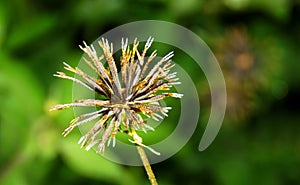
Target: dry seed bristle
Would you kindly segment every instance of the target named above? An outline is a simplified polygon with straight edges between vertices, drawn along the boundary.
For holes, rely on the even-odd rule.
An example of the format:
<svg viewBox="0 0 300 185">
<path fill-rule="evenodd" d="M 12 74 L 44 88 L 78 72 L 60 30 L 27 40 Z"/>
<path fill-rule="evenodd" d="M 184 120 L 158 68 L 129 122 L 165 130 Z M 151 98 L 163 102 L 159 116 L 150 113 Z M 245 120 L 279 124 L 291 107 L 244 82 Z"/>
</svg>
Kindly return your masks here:
<svg viewBox="0 0 300 185">
<path fill-rule="evenodd" d="M 138 51 L 139 42 L 135 39 L 131 48 L 127 38 L 121 40 L 121 45 L 122 55 L 120 59 L 121 70 L 118 71 L 115 59 L 113 57 L 113 44 L 108 42 L 108 40 L 103 38 L 98 41 L 99 46 L 102 48 L 103 52 L 99 57 L 96 50 L 93 45 L 89 46 L 84 42 L 80 49 L 87 54 L 88 58 L 83 57 L 84 62 L 97 74 L 98 79 L 90 76 L 80 69 L 72 67 L 64 62 L 65 69 L 80 76 L 77 78 L 71 77 L 62 72 L 58 72 L 54 76 L 70 80 L 83 86 L 105 97 L 104 99 L 88 99 L 78 100 L 73 103 L 65 104 L 60 104 L 52 107 L 50 110 L 60 110 L 72 107 L 99 107 L 100 110 L 83 114 L 77 117 L 70 122 L 70 126 L 62 133 L 65 136 L 70 133 L 74 128 L 78 126 L 94 120 L 99 119 L 87 133 L 81 137 L 78 143 L 87 150 L 98 144 L 97 151 L 103 153 L 106 145 L 112 144 L 114 147 L 116 143 L 116 136 L 118 132 L 123 132 L 134 137 L 132 142 L 148 149 L 159 156 L 159 153 L 142 143 L 142 139 L 137 134 L 135 130 L 140 129 L 146 133 L 147 129 L 154 131 L 154 128 L 146 124 L 141 115 L 142 114 L 155 120 L 160 120 L 167 116 L 171 107 L 164 107 L 160 105 L 159 101 L 167 97 L 181 98 L 182 94 L 168 92 L 172 86 L 180 83 L 176 72 L 169 73 L 174 66 L 170 59 L 174 56 L 174 51 L 170 52 L 158 61 L 153 68 L 149 69 L 149 65 L 157 55 L 157 51 L 155 49 L 146 60 L 147 52 L 154 40 L 153 37 L 149 37 L 142 52 Z M 106 69 L 102 62 L 103 58 L 109 64 Z M 156 93 L 161 90 L 163 93 Z"/>
</svg>

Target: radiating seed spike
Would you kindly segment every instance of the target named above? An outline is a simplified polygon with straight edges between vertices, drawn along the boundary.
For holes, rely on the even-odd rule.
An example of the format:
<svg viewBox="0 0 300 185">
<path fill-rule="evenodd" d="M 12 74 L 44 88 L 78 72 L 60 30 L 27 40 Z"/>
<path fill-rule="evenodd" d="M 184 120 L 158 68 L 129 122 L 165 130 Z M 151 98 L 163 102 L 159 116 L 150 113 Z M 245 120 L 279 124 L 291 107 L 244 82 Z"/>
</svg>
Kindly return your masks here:
<svg viewBox="0 0 300 185">
<path fill-rule="evenodd" d="M 178 81 L 179 82 L 170 82 L 167 84 L 174 85 L 180 85 L 182 83 Z"/>
<path fill-rule="evenodd" d="M 110 43 L 110 53 L 113 54 L 113 43 Z"/>
<path fill-rule="evenodd" d="M 83 143 L 83 139 L 84 140 L 86 136 L 82 136 L 79 140 L 78 143 L 79 145 L 82 141 Z"/>
<path fill-rule="evenodd" d="M 159 121 L 159 119 L 154 116 L 151 117 L 156 121 Z"/>
<path fill-rule="evenodd" d="M 111 137 L 110 137 L 107 142 L 107 143 L 108 148 L 111 142 Z"/>
<path fill-rule="evenodd" d="M 88 47 L 88 46 L 84 40 L 83 42 L 84 46 L 87 47 Z"/>
<path fill-rule="evenodd" d="M 128 46 L 128 38 L 126 38 L 125 43 L 125 50 Z"/>
<path fill-rule="evenodd" d="M 168 114 L 167 113 L 162 111 L 161 113 L 166 117 L 168 117 Z"/>
<path fill-rule="evenodd" d="M 91 52 L 94 56 L 95 58 L 99 57 L 97 55 L 97 53 L 93 45 L 91 45 Z"/>
<path fill-rule="evenodd" d="M 80 118 L 81 117 L 77 117 L 75 118 L 70 121 L 70 125 L 74 125 Z"/>
<path fill-rule="evenodd" d="M 137 38 L 136 36 L 134 40 L 134 45 L 136 45 L 138 43 Z"/>
<path fill-rule="evenodd" d="M 62 134 L 65 138 L 72 130 L 73 130 L 74 126 L 69 126 L 67 129 L 66 128 Z"/>
<path fill-rule="evenodd" d="M 175 93 L 169 93 L 172 97 L 177 98 L 182 98 L 183 96 L 183 94 Z"/>
<path fill-rule="evenodd" d="M 147 41 L 145 45 L 146 48 L 149 48 L 151 45 L 154 39 L 154 38 L 150 36 Z"/>
<path fill-rule="evenodd" d="M 164 118 L 162 116 L 156 113 L 155 112 L 155 116 L 162 120 Z"/>
<path fill-rule="evenodd" d="M 149 125 L 145 124 L 145 127 L 150 130 L 153 131 L 155 131 L 155 129 Z"/>
<path fill-rule="evenodd" d="M 176 72 L 170 73 L 171 69 L 175 64 L 171 62 L 171 58 L 175 55 L 173 51 L 170 52 L 157 62 L 151 70 L 147 70 L 149 64 L 157 55 L 156 50 L 152 52 L 145 62 L 146 53 L 155 39 L 150 35 L 145 44 L 142 52 L 138 52 L 138 41 L 135 37 L 132 49 L 128 44 L 128 38 L 122 38 L 121 43 L 122 52 L 121 63 L 121 78 L 119 79 L 117 64 L 113 57 L 113 44 L 108 42 L 109 39 L 101 38 L 98 42 L 104 53 L 99 58 L 95 48 L 92 44 L 88 46 L 84 40 L 82 45 L 78 47 L 88 55 L 89 60 L 84 59 L 88 66 L 97 74 L 98 80 L 87 74 L 78 67 L 74 68 L 65 62 L 63 62 L 65 69 L 78 75 L 81 79 L 76 79 L 67 75 L 62 72 L 58 72 L 53 76 L 71 80 L 97 93 L 105 96 L 104 100 L 100 100 L 88 99 L 76 101 L 73 103 L 56 105 L 50 108 L 50 111 L 65 109 L 71 107 L 87 107 L 96 106 L 100 108 L 102 112 L 94 112 L 83 114 L 75 118 L 70 121 L 70 126 L 64 130 L 63 135 L 68 135 L 75 127 L 100 118 L 94 125 L 91 130 L 79 139 L 78 143 L 87 150 L 98 144 L 97 152 L 104 153 L 105 147 L 111 144 L 115 148 L 116 140 L 115 134 L 125 127 L 128 134 L 132 134 L 134 141 L 130 141 L 149 150 L 155 154 L 160 156 L 160 153 L 142 143 L 142 139 L 137 135 L 129 131 L 132 129 L 141 130 L 147 134 L 148 129 L 154 131 L 154 128 L 146 124 L 139 112 L 147 117 L 158 121 L 169 115 L 167 114 L 171 107 L 162 107 L 158 102 L 166 97 L 180 98 L 184 95 L 177 93 L 168 93 L 167 91 L 174 85 L 180 84 L 179 79 Z M 101 61 L 104 58 L 108 62 L 107 67 L 103 65 Z M 119 100 L 110 100 L 112 95 L 118 96 Z M 102 135 L 100 139 L 95 140 L 99 133 Z M 124 114 L 119 113 L 124 111 Z M 122 124 L 121 128 L 118 127 Z"/>
<path fill-rule="evenodd" d="M 126 38 L 124 43 L 124 38 L 122 36 L 121 47 L 124 53 L 125 52 L 128 44 L 128 38 Z M 124 54 L 125 54 L 125 53 Z"/>
<path fill-rule="evenodd" d="M 78 45 L 80 49 L 84 51 L 85 53 L 86 49 L 80 45 Z"/>
<path fill-rule="evenodd" d="M 90 150 L 94 145 L 95 147 L 95 144 L 99 143 L 96 141 L 92 141 L 85 149 L 86 151 Z"/>
<path fill-rule="evenodd" d="M 143 128 L 142 126 L 142 130 L 146 135 L 147 131 L 144 127 Z"/>
<path fill-rule="evenodd" d="M 112 146 L 115 147 L 116 145 L 116 139 L 114 135 L 113 140 Z"/>
<path fill-rule="evenodd" d="M 169 52 L 166 56 L 163 57 L 164 62 L 165 61 L 166 61 L 173 57 L 174 55 L 174 51 Z"/>
<path fill-rule="evenodd" d="M 159 156 L 161 154 L 150 147 L 145 145 L 142 146 L 148 149 L 148 150 L 155 154 Z"/>
</svg>

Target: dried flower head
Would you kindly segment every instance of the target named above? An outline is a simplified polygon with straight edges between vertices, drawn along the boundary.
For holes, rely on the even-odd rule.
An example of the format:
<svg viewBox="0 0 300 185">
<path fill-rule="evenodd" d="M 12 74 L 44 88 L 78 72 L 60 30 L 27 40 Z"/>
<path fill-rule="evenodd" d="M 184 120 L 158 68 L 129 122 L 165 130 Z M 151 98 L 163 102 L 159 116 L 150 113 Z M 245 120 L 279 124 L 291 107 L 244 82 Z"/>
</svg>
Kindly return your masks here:
<svg viewBox="0 0 300 185">
<path fill-rule="evenodd" d="M 166 116 L 171 107 L 164 107 L 160 105 L 159 101 L 167 97 L 181 98 L 182 94 L 166 92 L 175 84 L 179 84 L 176 72 L 170 73 L 171 69 L 175 65 L 171 63 L 172 51 L 158 61 L 153 68 L 148 69 L 149 65 L 157 55 L 156 50 L 152 52 L 150 56 L 146 58 L 146 53 L 154 40 L 151 36 L 147 41 L 142 52 L 137 51 L 139 43 L 135 38 L 132 48 L 128 45 L 128 39 L 122 39 L 122 55 L 120 59 L 120 70 L 118 70 L 113 54 L 113 45 L 106 39 L 102 38 L 98 43 L 103 50 L 103 54 L 98 55 L 93 45 L 89 46 L 84 42 L 84 46 L 79 46 L 88 56 L 88 58 L 82 58 L 85 62 L 97 75 L 97 79 L 90 76 L 77 67 L 73 68 L 64 62 L 65 69 L 79 75 L 80 79 L 69 76 L 62 72 L 58 72 L 53 76 L 71 80 L 104 97 L 100 99 L 87 99 L 77 100 L 73 103 L 65 104 L 60 104 L 52 107 L 50 110 L 60 110 L 72 107 L 78 107 L 95 106 L 100 108 L 93 112 L 83 114 L 77 117 L 70 122 L 70 126 L 62 133 L 65 137 L 76 127 L 96 119 L 98 120 L 89 131 L 79 139 L 79 143 L 82 147 L 86 145 L 86 151 L 98 143 L 97 152 L 104 152 L 106 142 L 108 146 L 112 140 L 112 146 L 115 146 L 115 137 L 118 132 L 128 133 L 133 139 L 133 143 L 147 148 L 158 155 L 159 153 L 148 147 L 142 144 L 142 138 L 138 136 L 136 130 L 141 129 L 146 133 L 146 129 L 155 130 L 147 124 L 141 114 L 156 120 L 163 119 L 162 115 Z M 108 64 L 106 69 L 101 60 L 105 60 Z"/>
</svg>

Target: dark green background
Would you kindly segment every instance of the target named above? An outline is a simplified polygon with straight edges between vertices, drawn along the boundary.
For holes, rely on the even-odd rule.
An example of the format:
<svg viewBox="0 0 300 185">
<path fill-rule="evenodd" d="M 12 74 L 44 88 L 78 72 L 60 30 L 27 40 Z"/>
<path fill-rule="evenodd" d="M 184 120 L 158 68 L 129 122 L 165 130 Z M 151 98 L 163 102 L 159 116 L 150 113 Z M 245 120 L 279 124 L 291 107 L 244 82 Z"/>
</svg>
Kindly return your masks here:
<svg viewBox="0 0 300 185">
<path fill-rule="evenodd" d="M 260 184 L 269 185 L 300 184 L 300 116 L 299 111 L 300 77 L 299 73 L 300 67 L 299 57 L 300 45 L 300 2 L 285 0 L 197 0 L 166 0 L 124 1 L 112 0 L 108 1 L 84 0 L 73 1 L 1 0 L 0 7 L 0 185 L 45 185 L 49 184 L 66 185 L 118 184 L 131 185 L 149 184 L 143 168 L 123 166 L 115 164 L 96 155 L 94 151 L 86 152 L 77 145 L 80 134 L 77 129 L 65 139 L 60 134 L 73 116 L 72 110 L 48 113 L 49 107 L 60 102 L 68 102 L 72 100 L 72 82 L 55 78 L 51 75 L 62 68 L 62 61 L 66 61 L 75 67 L 83 52 L 77 47 L 84 40 L 89 44 L 105 32 L 115 27 L 129 22 L 147 19 L 165 20 L 179 24 L 193 31 L 207 43 L 218 59 L 226 80 L 228 96 L 227 113 L 221 131 L 211 146 L 203 152 L 199 152 L 197 148 L 209 114 L 210 104 L 210 94 L 205 77 L 197 72 L 190 73 L 197 86 L 201 104 L 201 111 L 199 124 L 192 138 L 182 150 L 171 158 L 161 163 L 152 165 L 160 185 L 182 184 L 235 185 Z M 192 68 L 192 63 L 187 62 L 186 68 Z M 180 60 L 180 54 L 174 58 Z M 171 113 L 176 114 L 177 108 Z"/>
</svg>

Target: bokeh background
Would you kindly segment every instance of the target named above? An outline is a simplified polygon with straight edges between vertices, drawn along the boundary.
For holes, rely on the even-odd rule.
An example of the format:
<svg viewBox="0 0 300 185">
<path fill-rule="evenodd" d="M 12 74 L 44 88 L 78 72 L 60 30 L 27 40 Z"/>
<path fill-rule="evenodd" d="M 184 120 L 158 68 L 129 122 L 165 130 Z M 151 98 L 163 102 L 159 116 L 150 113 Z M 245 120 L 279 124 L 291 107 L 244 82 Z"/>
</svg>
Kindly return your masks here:
<svg viewBox="0 0 300 185">
<path fill-rule="evenodd" d="M 55 0 L 38 1 L 34 0 L 0 0 L 0 7 L 0 185 L 45 185 L 49 184 L 66 185 L 120 185 L 132 185 L 149 184 L 143 168 L 118 165 L 99 156 L 93 151 L 87 152 L 76 145 L 81 133 L 77 130 L 64 139 L 60 134 L 73 116 L 72 109 L 61 112 L 47 112 L 50 106 L 60 102 L 68 102 L 72 100 L 72 82 L 55 78 L 51 75 L 62 68 L 62 60 L 76 67 L 83 52 L 77 47 L 84 40 L 89 44 L 105 32 L 117 26 L 133 21 L 152 19 L 170 21 L 181 25 L 193 31 L 206 42 L 218 59 L 226 80 L 228 99 L 226 116 L 221 131 L 211 146 L 201 153 L 197 150 L 210 110 L 210 93 L 205 77 L 201 72 L 195 71 L 190 73 L 197 86 L 201 104 L 200 120 L 193 137 L 181 151 L 166 161 L 152 165 L 160 185 L 186 184 L 191 185 L 205 184 L 210 185 L 245 185 L 249 184 L 280 185 L 293 185 L 300 184 L 300 70 L 299 52 L 300 48 L 300 2 L 295 0 L 173 0 L 146 0 L 142 1 L 94 0 L 63 1 Z M 158 132 L 162 133 L 169 127 L 164 127 Z M 187 68 L 191 62 L 186 62 Z M 164 124 L 172 125 L 172 122 Z"/>
</svg>

